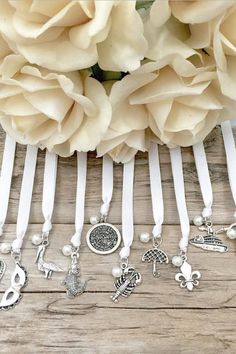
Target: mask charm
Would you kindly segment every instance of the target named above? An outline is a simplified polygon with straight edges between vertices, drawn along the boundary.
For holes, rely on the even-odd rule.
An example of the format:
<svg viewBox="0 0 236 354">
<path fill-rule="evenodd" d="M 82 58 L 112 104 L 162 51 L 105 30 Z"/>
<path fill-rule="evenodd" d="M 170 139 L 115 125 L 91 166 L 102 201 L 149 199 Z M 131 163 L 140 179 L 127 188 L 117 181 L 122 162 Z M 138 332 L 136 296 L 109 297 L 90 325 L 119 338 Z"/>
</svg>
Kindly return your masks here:
<svg viewBox="0 0 236 354">
<path fill-rule="evenodd" d="M 0 260 L 0 282 L 3 277 L 5 273 L 6 269 L 6 263 L 2 260 Z"/>
<path fill-rule="evenodd" d="M 39 271 L 44 273 L 46 279 L 50 279 L 54 271 L 55 272 L 63 272 L 63 269 L 62 269 L 54 263 L 52 262 L 47 262 L 44 260 L 44 256 L 46 249 L 49 244 L 48 238 L 46 234 L 43 234 L 42 237 L 42 243 L 38 246 L 36 259 L 35 263 L 36 262 Z"/>
<path fill-rule="evenodd" d="M 121 273 L 120 277 L 116 280 L 115 279 L 114 285 L 116 289 L 115 293 L 111 298 L 113 302 L 117 302 L 120 296 L 127 297 L 132 293 L 136 286 L 140 284 L 141 282 L 141 274 L 135 270 L 135 268 L 129 266 L 125 263 L 123 263 L 121 267 Z"/>
<path fill-rule="evenodd" d="M 0 310 L 8 310 L 13 308 L 18 304 L 22 297 L 22 295 L 21 291 L 27 284 L 28 279 L 26 270 L 25 269 L 21 264 L 20 262 L 21 258 L 21 254 L 19 253 L 12 253 L 12 256 L 15 262 L 15 269 L 11 277 L 11 285 L 5 292 L 0 302 Z"/>
<path fill-rule="evenodd" d="M 62 284 L 66 287 L 66 293 L 69 298 L 74 298 L 77 296 L 82 294 L 86 289 L 87 281 L 82 280 L 81 277 L 80 271 L 80 267 L 78 262 L 79 254 L 77 249 L 71 246 L 71 264 L 69 268 L 68 272 Z M 69 249 L 70 244 L 63 247 L 66 251 L 66 247 Z"/>
<path fill-rule="evenodd" d="M 180 287 L 182 288 L 186 288 L 188 291 L 192 291 L 195 286 L 196 288 L 199 284 L 199 280 L 201 276 L 200 272 L 198 271 L 196 271 L 192 272 L 192 268 L 190 264 L 185 260 L 184 259 L 183 263 L 180 268 L 181 272 L 182 273 L 177 273 L 175 277 L 175 280 L 180 283 Z"/>
<path fill-rule="evenodd" d="M 160 245 L 162 241 L 161 237 L 153 237 L 153 248 L 149 249 L 143 254 L 142 259 L 143 262 L 152 263 L 153 265 L 153 270 L 152 272 L 154 277 L 157 278 L 161 275 L 160 274 L 157 268 L 157 264 L 161 264 L 165 263 L 165 264 L 169 263 L 169 260 L 167 254 L 159 248 Z M 142 241 L 142 235 L 141 233 L 140 238 Z"/>
<path fill-rule="evenodd" d="M 228 246 L 223 243 L 221 239 L 220 239 L 216 236 L 221 230 L 216 231 L 213 227 L 212 222 L 210 218 L 206 218 L 198 217 L 194 219 L 194 224 L 198 227 L 200 231 L 206 231 L 208 235 L 198 235 L 191 239 L 190 239 L 189 243 L 194 246 L 202 249 L 208 251 L 218 252 L 223 253 L 228 251 Z M 200 220 L 201 218 L 201 222 L 200 224 Z M 198 222 L 195 221 L 197 220 Z"/>
</svg>

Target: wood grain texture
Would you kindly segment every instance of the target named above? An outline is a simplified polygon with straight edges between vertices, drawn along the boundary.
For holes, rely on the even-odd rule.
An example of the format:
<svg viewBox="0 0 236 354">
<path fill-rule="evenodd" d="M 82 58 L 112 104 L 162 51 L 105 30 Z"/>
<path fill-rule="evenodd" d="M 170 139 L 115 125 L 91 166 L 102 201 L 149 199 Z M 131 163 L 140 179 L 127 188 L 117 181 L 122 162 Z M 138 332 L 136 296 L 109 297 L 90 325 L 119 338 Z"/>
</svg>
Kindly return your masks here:
<svg viewBox="0 0 236 354">
<path fill-rule="evenodd" d="M 36 251 L 30 240 L 31 236 L 41 230 L 42 223 L 41 202 L 44 162 L 44 152 L 39 152 L 38 162 L 29 229 L 24 243 L 23 262 L 29 273 L 30 281 L 24 292 L 22 302 L 12 312 L 0 312 L 0 353 L 43 353 L 128 354 L 155 353 L 162 354 L 228 353 L 236 353 L 236 337 L 235 333 L 236 319 L 236 242 L 224 239 L 229 246 L 229 252 L 224 254 L 206 253 L 194 247 L 189 247 L 189 260 L 195 270 L 201 270 L 202 278 L 199 286 L 192 294 L 180 288 L 173 278 L 178 270 L 169 265 L 159 267 L 162 275 L 159 279 L 153 279 L 151 265 L 141 262 L 141 257 L 148 246 L 139 242 L 138 235 L 143 231 L 151 231 L 153 222 L 151 207 L 147 154 L 138 154 L 136 159 L 134 205 L 135 203 L 135 238 L 131 253 L 130 262 L 138 268 L 142 275 L 143 282 L 128 299 L 121 299 L 116 305 L 110 299 L 114 289 L 111 268 L 118 263 L 118 253 L 104 257 L 91 253 L 86 246 L 85 235 L 90 225 L 85 225 L 80 258 L 81 268 L 84 278 L 92 278 L 88 283 L 86 293 L 73 300 L 66 299 L 65 290 L 61 283 L 65 274 L 54 274 L 51 280 L 45 280 L 34 263 Z M 76 160 L 74 156 L 67 159 L 59 159 L 58 182 L 53 229 L 45 259 L 58 263 L 66 271 L 69 260 L 61 254 L 61 249 L 69 240 L 74 231 L 74 222 L 76 167 Z M 214 219 L 217 226 L 230 224 L 233 220 L 234 207 L 229 187 L 224 150 L 220 130 L 216 128 L 205 143 L 214 192 Z M 177 252 L 180 235 L 180 228 L 176 209 L 168 148 L 160 147 L 160 153 L 166 213 L 162 248 L 171 256 Z M 17 151 L 8 217 L 2 242 L 14 240 L 18 203 L 24 162 L 25 148 L 17 145 Z M 183 150 L 184 172 L 187 201 L 190 217 L 198 215 L 203 206 L 191 148 Z M 96 159 L 94 154 L 89 154 L 88 183 L 86 198 L 86 224 L 90 216 L 98 213 L 101 197 L 101 159 Z M 121 204 L 122 166 L 116 164 L 114 197 L 109 221 L 121 229 Z M 0 297 L 9 284 L 11 271 L 14 267 L 8 256 L 3 256 L 8 264 L 8 271 L 0 284 Z M 1 132 L 0 141 L 0 160 L 2 156 L 4 137 Z M 197 230 L 192 225 L 191 236 L 196 234 Z"/>
</svg>

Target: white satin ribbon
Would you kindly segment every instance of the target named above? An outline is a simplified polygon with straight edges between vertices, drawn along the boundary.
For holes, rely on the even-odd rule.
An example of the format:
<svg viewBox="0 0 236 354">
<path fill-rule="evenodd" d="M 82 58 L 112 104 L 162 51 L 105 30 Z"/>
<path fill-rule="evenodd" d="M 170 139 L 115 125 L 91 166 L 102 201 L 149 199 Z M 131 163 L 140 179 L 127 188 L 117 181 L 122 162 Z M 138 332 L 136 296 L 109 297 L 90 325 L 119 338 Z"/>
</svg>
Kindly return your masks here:
<svg viewBox="0 0 236 354">
<path fill-rule="evenodd" d="M 58 156 L 55 154 L 48 151 L 46 151 L 45 162 L 44 174 L 43 191 L 42 207 L 42 211 L 44 218 L 44 222 L 42 230 L 43 233 L 48 234 L 50 231 L 52 227 L 52 223 L 51 222 L 54 206 L 55 196 L 56 184 L 57 172 L 57 168 Z"/>
<path fill-rule="evenodd" d="M 110 207 L 110 205 L 113 193 L 113 160 L 108 155 L 104 155 L 103 157 L 103 161 L 102 182 L 102 198 L 103 204 L 101 205 L 100 212 L 101 216 L 106 219 L 108 215 Z"/>
<path fill-rule="evenodd" d="M 86 187 L 87 165 L 87 153 L 83 152 L 77 152 L 77 182 L 76 201 L 75 224 L 75 234 L 71 237 L 71 242 L 73 246 L 79 248 L 81 243 L 81 237 L 83 229 L 84 224 L 84 220 L 85 198 Z"/>
<path fill-rule="evenodd" d="M 231 123 L 230 121 L 226 121 L 222 123 L 221 122 L 221 127 L 222 131 L 224 144 L 226 153 L 227 167 L 231 191 L 233 198 L 235 206 L 236 208 L 236 150 L 234 138 Z M 236 212 L 235 210 L 234 216 L 236 219 Z"/>
<path fill-rule="evenodd" d="M 122 203 L 122 237 L 124 246 L 122 248 L 120 252 L 120 259 L 127 259 L 130 254 L 130 248 L 132 244 L 133 240 L 134 231 L 133 220 L 133 202 L 134 168 L 134 157 L 129 162 L 125 163 L 123 169 L 123 180 Z"/>
<path fill-rule="evenodd" d="M 159 156 L 158 149 L 158 145 L 154 143 L 151 143 L 148 156 L 149 158 L 149 162 L 150 184 L 152 204 L 153 216 L 155 225 L 152 231 L 153 237 L 156 237 L 162 234 L 162 226 L 164 219 L 164 208 L 162 188 L 161 176 Z"/>
<path fill-rule="evenodd" d="M 14 139 L 7 134 L 6 133 L 5 143 L 2 162 L 0 182 L 0 236 L 2 236 L 3 232 L 3 228 L 5 223 L 9 202 L 10 191 L 13 171 L 15 156 L 16 143 Z"/>
<path fill-rule="evenodd" d="M 180 147 L 170 149 L 170 153 L 172 170 L 174 186 L 175 193 L 177 206 L 180 222 L 182 237 L 179 243 L 180 250 L 184 252 L 187 251 L 190 228 L 189 219 L 187 209 L 185 194 L 184 180 L 183 173 L 183 167 L 182 160 L 181 151 Z"/>
<path fill-rule="evenodd" d="M 202 212 L 202 216 L 205 218 L 211 217 L 212 213 L 213 198 L 213 194 L 211 182 L 209 172 L 206 155 L 203 143 L 199 143 L 194 145 L 193 144 L 193 148 L 195 163 L 196 167 L 202 195 L 203 200 L 205 207 Z"/>
<path fill-rule="evenodd" d="M 18 211 L 16 231 L 16 238 L 12 244 L 12 248 L 13 252 L 19 252 L 22 246 L 23 240 L 26 233 L 29 221 L 31 203 L 33 190 L 34 180 L 36 167 L 37 157 L 38 148 L 34 146 L 28 145 L 27 148 L 24 169 L 21 188 L 19 204 Z"/>
</svg>

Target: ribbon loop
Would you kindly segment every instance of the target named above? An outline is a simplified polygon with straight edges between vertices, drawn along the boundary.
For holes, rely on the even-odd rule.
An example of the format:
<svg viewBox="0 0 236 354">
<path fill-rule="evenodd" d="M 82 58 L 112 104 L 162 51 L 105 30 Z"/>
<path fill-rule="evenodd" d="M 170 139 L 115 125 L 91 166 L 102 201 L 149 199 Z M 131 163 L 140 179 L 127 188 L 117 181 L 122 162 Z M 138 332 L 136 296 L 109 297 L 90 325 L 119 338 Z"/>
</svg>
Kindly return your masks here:
<svg viewBox="0 0 236 354">
<path fill-rule="evenodd" d="M 84 219 L 85 197 L 86 188 L 87 166 L 87 153 L 83 152 L 77 152 L 77 179 L 76 200 L 75 223 L 75 234 L 72 236 L 71 241 L 74 247 L 79 247 L 81 243 L 81 237 L 84 224 Z"/>
<path fill-rule="evenodd" d="M 18 211 L 16 231 L 16 238 L 12 244 L 12 248 L 13 252 L 18 251 L 21 249 L 23 242 L 27 229 L 29 221 L 30 211 L 33 189 L 35 173 L 36 168 L 37 156 L 38 148 L 34 146 L 28 145 L 27 148 L 23 175 L 20 196 Z"/>
<path fill-rule="evenodd" d="M 187 251 L 190 228 L 189 219 L 187 209 L 185 194 L 184 180 L 183 173 L 183 167 L 182 160 L 181 151 L 180 147 L 170 149 L 170 153 L 172 170 L 174 186 L 175 193 L 177 206 L 180 222 L 182 237 L 179 243 L 180 250 L 183 252 Z"/>
<path fill-rule="evenodd" d="M 203 143 L 200 143 L 193 145 L 193 149 L 195 162 L 199 181 L 203 200 L 205 206 L 202 212 L 202 216 L 205 217 L 211 217 L 212 213 L 213 198 L 213 194 L 211 182 L 209 172 L 206 155 Z"/>
<path fill-rule="evenodd" d="M 122 235 L 124 247 L 121 249 L 120 254 L 121 259 L 128 258 L 133 240 L 134 229 L 133 224 L 133 195 L 134 173 L 134 157 L 129 162 L 125 163 L 123 169 L 123 179 L 122 202 Z"/>
</svg>

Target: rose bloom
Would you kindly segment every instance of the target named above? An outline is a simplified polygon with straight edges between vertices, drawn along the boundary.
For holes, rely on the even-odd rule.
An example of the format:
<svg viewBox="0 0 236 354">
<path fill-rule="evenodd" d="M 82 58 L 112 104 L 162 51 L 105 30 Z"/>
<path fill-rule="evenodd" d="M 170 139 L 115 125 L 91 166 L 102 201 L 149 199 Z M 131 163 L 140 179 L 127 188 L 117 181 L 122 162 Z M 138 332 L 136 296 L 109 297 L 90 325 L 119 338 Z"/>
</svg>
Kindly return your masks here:
<svg viewBox="0 0 236 354">
<path fill-rule="evenodd" d="M 111 106 L 104 88 L 101 83 L 78 71 L 63 74 L 34 65 L 29 64 L 21 55 L 12 53 L 0 37 L 1 58 L 0 59 L 0 122 L 4 130 L 16 139 L 19 143 L 37 145 L 42 148 L 46 147 L 51 151 L 55 152 L 62 156 L 72 155 L 75 150 L 82 151 L 94 150 L 107 130 L 111 117 Z"/>
<path fill-rule="evenodd" d="M 35 0 L 2 0 L 0 4 L 0 31 L 12 49 L 25 57 L 28 62 L 42 66 L 50 70 L 69 72 L 90 67 L 98 62 L 100 67 L 105 70 L 122 71 L 134 70 L 138 68 L 147 48 L 146 40 L 143 35 L 143 24 L 140 16 L 135 8 L 136 1 L 132 0 L 127 1 L 117 0 L 90 0 L 86 1 L 70 0 L 51 0 L 47 1 Z"/>
<path fill-rule="evenodd" d="M 138 149 L 147 150 L 150 142 L 150 137 L 146 139 L 147 129 L 152 131 L 157 139 L 170 147 L 181 146 L 190 146 L 203 140 L 217 124 L 226 119 L 232 118 L 232 113 L 236 108 L 236 103 L 223 96 L 218 89 L 217 76 L 212 63 L 206 63 L 202 66 L 203 56 L 200 61 L 197 56 L 189 61 L 178 55 L 172 55 L 159 62 L 147 62 L 136 72 L 126 76 L 121 81 L 114 84 L 111 91 L 110 98 L 113 110 L 112 119 L 108 130 L 97 149 L 99 156 L 107 152 L 117 161 L 125 162 L 133 156 Z"/>
</svg>

